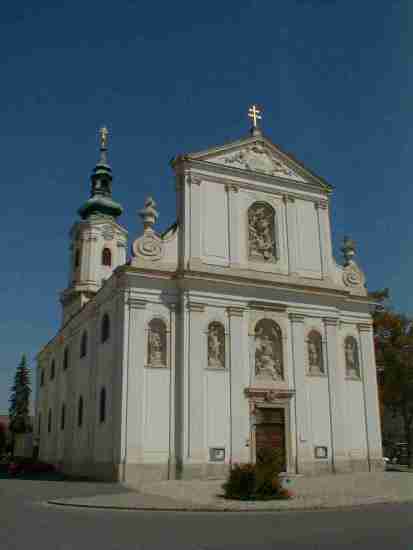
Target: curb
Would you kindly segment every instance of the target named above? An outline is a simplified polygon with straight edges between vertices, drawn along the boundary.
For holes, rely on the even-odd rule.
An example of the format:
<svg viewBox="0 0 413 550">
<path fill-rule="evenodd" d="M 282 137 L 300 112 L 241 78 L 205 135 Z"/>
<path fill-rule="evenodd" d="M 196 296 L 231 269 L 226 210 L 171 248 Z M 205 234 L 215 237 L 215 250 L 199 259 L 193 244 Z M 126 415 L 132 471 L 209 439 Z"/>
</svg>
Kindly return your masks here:
<svg viewBox="0 0 413 550">
<path fill-rule="evenodd" d="M 242 506 L 235 508 L 228 506 L 215 506 L 187 504 L 165 505 L 141 505 L 131 506 L 90 504 L 84 503 L 65 502 L 61 500 L 47 500 L 46 504 L 64 508 L 63 507 L 84 509 L 128 511 L 175 512 L 188 512 L 215 513 L 219 512 L 236 513 L 254 512 L 254 513 L 310 511 L 325 510 L 338 510 L 346 508 L 358 508 L 380 504 L 405 504 L 413 502 L 413 498 L 398 499 L 387 497 L 379 497 L 372 500 L 365 500 L 364 502 L 342 503 L 336 504 L 325 502 L 287 506 L 278 506 L 263 508 L 254 508 L 246 506 Z"/>
</svg>

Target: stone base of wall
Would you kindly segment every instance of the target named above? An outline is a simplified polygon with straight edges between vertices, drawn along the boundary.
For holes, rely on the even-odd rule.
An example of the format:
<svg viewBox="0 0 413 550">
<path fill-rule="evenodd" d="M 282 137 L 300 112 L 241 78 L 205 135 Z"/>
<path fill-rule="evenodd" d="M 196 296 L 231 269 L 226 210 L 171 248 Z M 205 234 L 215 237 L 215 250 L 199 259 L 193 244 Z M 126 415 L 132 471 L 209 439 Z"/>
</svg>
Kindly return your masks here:
<svg viewBox="0 0 413 550">
<path fill-rule="evenodd" d="M 189 480 L 196 479 L 206 480 L 207 479 L 225 479 L 227 476 L 230 468 L 230 464 L 220 463 L 183 463 L 177 467 L 177 479 Z"/>
<path fill-rule="evenodd" d="M 84 478 L 92 480 L 112 482 L 120 481 L 120 470 L 119 466 L 112 463 L 104 462 L 96 462 L 92 463 L 88 462 L 64 462 L 56 464 L 57 469 L 67 476 L 75 478 Z"/>
</svg>

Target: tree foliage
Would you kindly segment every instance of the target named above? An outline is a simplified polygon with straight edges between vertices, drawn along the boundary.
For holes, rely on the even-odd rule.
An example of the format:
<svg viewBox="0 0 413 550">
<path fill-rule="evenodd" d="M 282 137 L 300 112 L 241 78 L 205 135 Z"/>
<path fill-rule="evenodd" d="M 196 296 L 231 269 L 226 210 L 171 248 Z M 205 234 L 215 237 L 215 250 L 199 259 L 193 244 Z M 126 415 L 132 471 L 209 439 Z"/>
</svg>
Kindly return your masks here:
<svg viewBox="0 0 413 550">
<path fill-rule="evenodd" d="M 403 424 L 405 439 L 408 445 L 408 455 L 409 465 L 413 466 L 413 439 L 412 435 L 413 421 L 413 321 L 409 317 L 393 311 L 388 304 L 389 294 L 387 289 L 370 294 L 376 299 L 377 303 L 373 316 L 374 322 L 374 333 L 377 365 L 383 372 L 381 395 L 384 406 L 388 408 L 396 415 L 400 415 Z"/>
<path fill-rule="evenodd" d="M 11 389 L 9 412 L 10 423 L 9 428 L 12 433 L 25 433 L 31 431 L 31 428 L 29 418 L 29 409 L 31 389 L 30 384 L 30 377 L 26 356 L 23 354 L 15 374 L 14 383 Z"/>
</svg>

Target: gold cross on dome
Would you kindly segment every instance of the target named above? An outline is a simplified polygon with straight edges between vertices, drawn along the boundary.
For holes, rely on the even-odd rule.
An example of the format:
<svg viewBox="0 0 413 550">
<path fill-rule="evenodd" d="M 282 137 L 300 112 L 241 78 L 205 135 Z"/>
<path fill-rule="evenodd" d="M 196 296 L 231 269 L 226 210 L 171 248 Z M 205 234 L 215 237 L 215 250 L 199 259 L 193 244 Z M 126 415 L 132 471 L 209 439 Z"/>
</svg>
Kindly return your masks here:
<svg viewBox="0 0 413 550">
<path fill-rule="evenodd" d="M 107 128 L 104 126 L 99 130 L 100 140 L 100 145 L 101 149 L 106 149 L 107 145 L 109 132 Z"/>
<path fill-rule="evenodd" d="M 248 115 L 252 120 L 253 122 L 253 127 L 256 128 L 257 128 L 257 121 L 262 119 L 261 113 L 261 109 L 260 111 L 255 104 L 249 108 Z"/>
</svg>

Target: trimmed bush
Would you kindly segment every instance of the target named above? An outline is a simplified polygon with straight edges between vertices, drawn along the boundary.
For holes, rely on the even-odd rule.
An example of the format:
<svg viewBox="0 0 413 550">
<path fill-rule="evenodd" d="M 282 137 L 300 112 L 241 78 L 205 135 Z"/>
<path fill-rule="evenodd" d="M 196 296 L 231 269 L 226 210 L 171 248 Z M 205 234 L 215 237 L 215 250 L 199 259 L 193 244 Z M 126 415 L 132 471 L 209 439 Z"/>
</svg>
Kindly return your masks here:
<svg viewBox="0 0 413 550">
<path fill-rule="evenodd" d="M 227 481 L 223 486 L 225 498 L 243 500 L 263 500 L 281 498 L 291 498 L 292 494 L 291 492 L 281 488 L 278 476 L 283 469 L 284 458 L 280 452 L 276 451 L 263 450 L 257 456 L 257 463 L 235 464 L 231 467 Z"/>
</svg>

